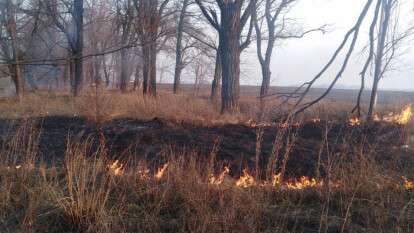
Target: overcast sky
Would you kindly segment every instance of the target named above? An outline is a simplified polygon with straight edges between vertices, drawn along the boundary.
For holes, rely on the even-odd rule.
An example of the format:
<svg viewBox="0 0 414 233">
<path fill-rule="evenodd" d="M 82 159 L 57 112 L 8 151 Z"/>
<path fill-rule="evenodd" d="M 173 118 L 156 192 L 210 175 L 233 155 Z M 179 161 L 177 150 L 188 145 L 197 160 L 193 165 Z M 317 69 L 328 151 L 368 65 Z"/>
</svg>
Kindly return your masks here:
<svg viewBox="0 0 414 233">
<path fill-rule="evenodd" d="M 272 85 L 283 86 L 295 86 L 312 78 L 326 63 L 343 38 L 344 34 L 352 27 L 356 20 L 365 3 L 363 0 L 301 0 L 295 8 L 291 11 L 291 16 L 297 18 L 307 28 L 315 27 L 329 23 L 330 32 L 324 35 L 317 33 L 300 40 L 291 40 L 284 42 L 282 46 L 275 48 L 273 60 L 271 65 L 273 80 Z M 392 72 L 381 82 L 381 89 L 404 90 L 414 90 L 414 46 L 412 43 L 406 47 L 413 47 L 400 60 L 398 64 L 398 71 Z M 360 80 L 358 74 L 362 68 L 363 59 L 360 52 L 361 48 L 368 43 L 365 37 L 361 36 L 359 44 L 354 56 L 341 80 L 338 84 L 339 87 L 358 87 Z M 241 84 L 260 85 L 260 70 L 257 60 L 254 43 L 252 43 L 251 48 L 243 54 L 242 75 L 241 80 Z M 414 14 L 413 7 L 414 1 L 409 0 L 403 5 L 401 21 L 413 23 Z M 316 85 L 322 86 L 327 84 L 337 70 L 338 64 Z M 368 34 L 369 18 L 361 34 Z"/>
</svg>

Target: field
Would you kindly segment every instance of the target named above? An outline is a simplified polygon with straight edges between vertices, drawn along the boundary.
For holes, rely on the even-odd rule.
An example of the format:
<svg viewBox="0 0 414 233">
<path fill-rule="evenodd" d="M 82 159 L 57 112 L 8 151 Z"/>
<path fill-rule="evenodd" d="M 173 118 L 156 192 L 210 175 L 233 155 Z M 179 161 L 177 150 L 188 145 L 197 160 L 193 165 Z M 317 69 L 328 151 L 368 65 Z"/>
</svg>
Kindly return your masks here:
<svg viewBox="0 0 414 233">
<path fill-rule="evenodd" d="M 40 92 L 27 94 L 21 104 L 10 98 L 0 98 L 0 232 L 293 232 L 414 232 L 414 130 L 409 104 L 414 104 L 414 93 L 388 92 L 381 93 L 380 112 L 375 123 L 366 123 L 349 115 L 356 92 L 351 90 L 337 90 L 323 102 L 289 125 L 278 121 L 285 112 L 276 108 L 276 100 L 270 99 L 263 117 L 259 112 L 256 87 L 242 87 L 240 113 L 220 115 L 218 105 L 208 100 L 208 87 L 202 87 L 195 96 L 191 86 L 185 86 L 183 94 L 175 96 L 170 93 L 170 86 L 162 84 L 157 99 L 148 98 L 136 93 L 121 94 L 115 91 L 90 91 L 75 99 L 63 93 Z M 316 96 L 321 90 L 312 90 L 311 97 Z"/>
</svg>

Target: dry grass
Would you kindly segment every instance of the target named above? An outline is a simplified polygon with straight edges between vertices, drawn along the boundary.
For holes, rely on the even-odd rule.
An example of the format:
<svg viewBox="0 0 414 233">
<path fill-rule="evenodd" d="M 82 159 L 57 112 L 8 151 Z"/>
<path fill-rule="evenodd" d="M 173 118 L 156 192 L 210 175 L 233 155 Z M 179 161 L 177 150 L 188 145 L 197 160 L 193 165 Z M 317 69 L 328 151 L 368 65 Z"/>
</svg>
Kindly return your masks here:
<svg viewBox="0 0 414 233">
<path fill-rule="evenodd" d="M 3 146 L 1 152 L 2 161 L 0 165 L 0 232 L 7 232 L 319 232 L 413 232 L 414 214 L 413 190 L 405 187 L 400 175 L 413 177 L 413 174 L 401 174 L 393 170 L 387 170 L 370 159 L 368 154 L 360 154 L 350 161 L 331 161 L 321 165 L 329 168 L 329 173 L 324 179 L 326 185 L 299 190 L 293 190 L 270 187 L 253 186 L 248 188 L 236 187 L 230 177 L 228 182 L 218 186 L 209 184 L 209 173 L 215 165 L 200 159 L 197 155 L 191 152 L 180 154 L 165 154 L 169 159 L 167 168 L 160 179 L 153 178 L 158 169 L 150 169 L 147 174 L 143 169 L 143 162 L 140 166 L 129 164 L 122 168 L 122 175 L 115 175 L 108 166 L 111 162 L 107 159 L 105 142 L 101 139 L 98 145 L 90 140 L 79 143 L 69 143 L 64 164 L 57 166 L 46 166 L 37 158 L 35 148 L 39 133 L 31 127 L 31 121 L 20 127 L 17 134 L 11 138 L 10 143 Z M 336 186 L 328 185 L 329 180 L 335 181 Z M 95 145 L 92 156 L 88 151 Z"/>
<path fill-rule="evenodd" d="M 242 102 L 242 108 L 245 110 L 237 114 L 221 115 L 218 110 L 218 106 L 213 104 L 206 98 L 198 98 L 188 94 L 176 95 L 161 92 L 156 99 L 146 97 L 139 93 L 132 92 L 127 94 L 123 94 L 115 91 L 105 91 L 101 90 L 97 92 L 93 91 L 86 92 L 83 96 L 76 98 L 72 98 L 63 94 L 55 94 L 45 93 L 27 94 L 21 103 L 13 99 L 9 98 L 0 99 L 0 109 L 8 110 L 0 112 L 0 118 L 6 118 L 10 119 L 36 117 L 61 115 L 72 116 L 81 116 L 86 117 L 91 120 L 100 122 L 120 118 L 151 119 L 157 117 L 171 120 L 184 121 L 197 124 L 213 124 L 236 123 L 243 122 L 255 117 L 254 112 L 246 109 L 251 109 L 256 103 L 250 103 Z"/>
<path fill-rule="evenodd" d="M 43 163 L 37 153 L 40 131 L 33 126 L 33 122 L 28 120 L 13 130 L 0 149 L 0 232 L 194 232 L 367 232 L 414 232 L 414 189 L 404 186 L 403 176 L 414 178 L 413 171 L 400 171 L 396 168 L 386 168 L 372 159 L 370 153 L 359 148 L 354 148 L 350 151 L 343 151 L 343 156 L 336 155 L 331 158 L 344 158 L 324 161 L 321 165 L 329 172 L 322 178 L 325 185 L 297 190 L 257 185 L 246 188 L 235 187 L 233 178 L 229 177 L 222 185 L 209 184 L 209 175 L 220 173 L 213 168 L 221 167 L 212 158 L 205 160 L 193 152 L 185 151 L 179 154 L 166 150 L 168 166 L 160 179 L 153 178 L 159 167 L 145 169 L 145 160 L 138 164 L 126 163 L 121 175 L 115 175 L 110 166 L 105 139 L 95 143 L 92 139 L 81 142 L 69 141 L 64 163 L 57 165 Z M 253 110 L 245 110 L 253 103 L 244 102 L 240 115 L 220 116 L 214 107 L 202 99 L 195 100 L 188 96 L 173 96 L 162 93 L 158 100 L 148 99 L 136 94 L 121 95 L 105 93 L 97 96 L 91 93 L 73 101 L 63 96 L 30 96 L 20 104 L 7 100 L 0 102 L 0 109 L 9 108 L 0 117 L 17 118 L 61 114 L 73 114 L 85 116 L 92 120 L 103 121 L 121 117 L 132 117 L 142 119 L 159 117 L 190 122 L 197 124 L 214 124 L 243 122 L 256 115 Z M 348 154 L 355 155 L 350 159 L 344 159 Z"/>
</svg>

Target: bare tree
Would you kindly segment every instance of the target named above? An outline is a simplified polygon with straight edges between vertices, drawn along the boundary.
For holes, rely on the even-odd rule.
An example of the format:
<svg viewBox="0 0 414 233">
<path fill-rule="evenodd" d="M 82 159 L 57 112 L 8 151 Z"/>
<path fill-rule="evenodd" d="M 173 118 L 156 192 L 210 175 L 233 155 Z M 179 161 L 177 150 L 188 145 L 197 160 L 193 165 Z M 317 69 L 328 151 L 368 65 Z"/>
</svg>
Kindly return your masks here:
<svg viewBox="0 0 414 233">
<path fill-rule="evenodd" d="M 91 54 L 97 54 L 104 53 L 109 48 L 119 43 L 117 33 L 119 24 L 116 17 L 119 16 L 112 11 L 113 3 L 111 0 L 89 0 L 85 2 L 85 7 L 84 24 L 86 25 L 84 29 L 84 53 Z M 103 56 L 94 56 L 84 60 L 84 64 L 90 75 L 85 77 L 85 79 L 90 77 L 90 83 L 99 86 L 104 79 L 107 87 L 109 84 L 109 76 L 107 64 L 107 60 L 110 56 L 101 55 Z"/>
<path fill-rule="evenodd" d="M 400 0 L 378 0 L 378 5 L 381 5 L 380 11 L 376 11 L 375 20 L 377 20 L 378 27 L 376 39 L 376 48 L 374 48 L 375 44 L 371 42 L 375 40 L 375 36 L 370 32 L 370 50 L 376 50 L 375 58 L 370 55 L 367 60 L 367 64 L 373 62 L 374 71 L 373 76 L 373 83 L 367 116 L 367 120 L 369 121 L 373 120 L 377 104 L 379 83 L 388 71 L 392 69 L 393 62 L 399 54 L 398 53 L 402 43 L 413 34 L 414 26 L 409 27 L 402 32 L 400 32 L 399 11 Z M 360 106 L 360 97 L 356 106 Z M 362 86 L 360 90 L 364 90 Z"/>
<path fill-rule="evenodd" d="M 367 0 L 361 13 L 360 14 L 356 23 L 346 34 L 343 40 L 329 61 L 317 75 L 310 81 L 303 84 L 292 93 L 287 95 L 288 98 L 298 98 L 294 106 L 293 114 L 298 114 L 318 103 L 328 95 L 342 76 L 348 64 L 357 42 L 361 27 L 368 14 L 373 5 L 376 5 L 375 9 L 371 11 L 374 13 L 370 26 L 369 35 L 369 52 L 366 61 L 360 74 L 361 78 L 361 87 L 358 96 L 356 105 L 352 112 L 357 111 L 359 117 L 361 114 L 361 108 L 362 94 L 364 90 L 366 78 L 370 67 L 373 66 L 373 84 L 367 117 L 367 121 L 373 121 L 378 92 L 379 83 L 391 66 L 397 55 L 397 51 L 403 42 L 413 34 L 414 30 L 413 26 L 408 27 L 403 33 L 398 33 L 399 23 L 399 15 L 398 7 L 401 1 L 397 0 Z M 331 66 L 345 46 L 351 36 L 352 38 L 350 45 L 340 69 L 327 89 L 322 95 L 315 99 L 305 103 L 302 103 L 311 88 Z"/>
<path fill-rule="evenodd" d="M 0 45 L 1 57 L 3 57 L 7 64 L 8 69 L 8 73 L 12 80 L 13 81 L 18 99 L 21 100 L 23 95 L 24 87 L 24 79 L 22 75 L 21 67 L 20 63 L 21 55 L 21 51 L 19 50 L 17 30 L 17 10 L 18 6 L 14 4 L 12 0 L 6 0 L 0 3 Z"/>
<path fill-rule="evenodd" d="M 344 38 L 328 62 L 314 78 L 309 81 L 304 83 L 291 93 L 284 95 L 287 99 L 293 98 L 297 99 L 295 105 L 294 103 L 292 114 L 298 114 L 302 112 L 316 104 L 323 99 L 329 94 L 343 74 L 348 64 L 355 47 L 360 31 L 361 27 L 372 4 L 374 0 L 367 0 L 355 24 L 346 34 Z M 305 103 L 302 103 L 305 98 L 313 86 L 325 73 L 332 65 L 346 45 L 350 38 L 352 38 L 351 42 L 349 46 L 348 50 L 345 55 L 345 58 L 337 73 L 329 86 L 320 96 L 315 99 Z"/>
<path fill-rule="evenodd" d="M 143 93 L 156 96 L 156 68 L 157 54 L 160 44 L 159 39 L 169 33 L 165 26 L 167 25 L 166 18 L 170 14 L 164 14 L 167 6 L 170 0 L 134 0 L 134 4 L 137 10 L 138 17 L 137 18 L 137 31 L 141 44 L 142 48 L 143 70 Z"/>
<path fill-rule="evenodd" d="M 222 113 L 227 112 L 237 111 L 239 106 L 240 78 L 240 54 L 250 43 L 250 38 L 253 25 L 251 22 L 245 41 L 242 41 L 242 34 L 248 22 L 252 12 L 255 1 L 235 0 L 228 1 L 222 0 L 216 0 L 211 2 L 200 0 L 195 0 L 204 15 L 208 21 L 219 34 L 219 49 L 218 49 L 221 61 L 222 77 L 222 104 L 221 111 Z"/>
<path fill-rule="evenodd" d="M 70 2 L 63 0 L 48 0 L 44 2 L 47 12 L 56 26 L 66 37 L 70 54 L 70 68 L 74 71 L 70 71 L 72 94 L 75 96 L 79 96 L 81 92 L 83 77 L 83 47 L 84 42 L 83 40 L 84 24 L 83 20 L 84 14 L 84 4 L 83 0 L 74 0 Z M 68 12 L 69 18 L 64 16 L 68 15 L 64 12 Z"/>
<path fill-rule="evenodd" d="M 117 11 L 117 17 L 119 22 L 121 33 L 121 46 L 123 47 L 121 50 L 121 60 L 120 87 L 121 91 L 125 93 L 127 89 L 130 79 L 128 69 L 128 47 L 130 40 L 132 36 L 133 22 L 135 16 L 135 12 L 133 7 L 132 0 L 126 0 L 122 1 L 118 0 L 116 1 Z"/>
<path fill-rule="evenodd" d="M 183 48 L 182 41 L 184 32 L 185 22 L 187 15 L 187 9 L 190 3 L 190 0 L 183 0 L 180 12 L 178 24 L 177 28 L 176 49 L 176 56 L 175 60 L 176 62 L 174 76 L 174 80 L 173 93 L 176 94 L 178 93 L 180 84 L 181 74 L 183 67 L 183 62 L 182 58 Z"/>
<path fill-rule="evenodd" d="M 290 19 L 286 16 L 290 9 L 298 0 L 281 0 L 277 1 L 273 0 L 263 0 L 261 4 L 254 4 L 258 6 L 254 11 L 252 16 L 254 21 L 257 43 L 257 53 L 262 72 L 262 81 L 260 93 L 260 98 L 261 100 L 268 95 L 271 79 L 271 75 L 270 64 L 274 50 L 275 42 L 279 40 L 295 38 L 303 38 L 306 34 L 317 31 L 324 32 L 324 26 L 306 31 L 299 31 L 294 29 L 294 25 L 290 25 Z M 266 46 L 264 49 L 262 43 L 266 41 Z M 266 32 L 266 36 L 262 35 Z"/>
<path fill-rule="evenodd" d="M 202 15 L 193 15 L 193 21 L 190 22 L 188 26 L 184 28 L 185 35 L 190 38 L 194 39 L 194 42 L 188 42 L 187 40 L 187 45 L 181 50 L 184 52 L 188 50 L 188 49 L 192 47 L 202 52 L 206 56 L 210 58 L 215 60 L 215 65 L 212 83 L 211 86 L 211 90 L 210 101 L 215 102 L 219 99 L 220 95 L 221 77 L 222 73 L 221 68 L 221 62 L 218 49 L 216 35 L 212 33 L 206 33 L 207 29 L 203 26 L 205 23 L 205 17 Z M 183 68 L 193 60 L 190 55 L 190 59 L 187 59 L 183 58 Z M 200 25 L 196 25 L 195 22 L 199 22 Z"/>
</svg>

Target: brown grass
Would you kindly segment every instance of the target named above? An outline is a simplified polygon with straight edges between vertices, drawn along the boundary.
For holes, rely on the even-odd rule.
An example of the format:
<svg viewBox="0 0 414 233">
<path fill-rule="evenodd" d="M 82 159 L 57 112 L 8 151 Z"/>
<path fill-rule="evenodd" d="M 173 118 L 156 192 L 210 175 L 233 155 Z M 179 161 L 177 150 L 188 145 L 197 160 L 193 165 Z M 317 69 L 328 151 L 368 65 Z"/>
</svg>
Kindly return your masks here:
<svg viewBox="0 0 414 233">
<path fill-rule="evenodd" d="M 160 180 L 152 178 L 158 167 L 151 168 L 147 176 L 143 176 L 144 160 L 139 165 L 126 163 L 121 176 L 114 175 L 108 167 L 107 146 L 104 139 L 99 141 L 68 142 L 64 164 L 47 165 L 37 157 L 37 148 L 40 131 L 34 127 L 32 121 L 28 120 L 12 131 L 0 150 L 0 232 L 290 232 L 412 232 L 414 228 L 414 190 L 405 187 L 401 176 L 414 177 L 413 171 L 400 171 L 396 168 L 386 168 L 365 151 L 360 148 L 342 152 L 344 157 L 353 154 L 352 159 L 340 159 L 324 161 L 321 165 L 329 171 L 323 178 L 325 186 L 300 190 L 255 186 L 247 188 L 236 187 L 230 176 L 228 183 L 219 186 L 208 184 L 209 175 L 220 165 L 214 163 L 214 148 L 210 159 L 204 160 L 190 150 L 177 155 L 170 151 L 165 151 L 169 166 Z M 237 115 L 222 116 L 217 113 L 216 108 L 202 99 L 193 100 L 190 96 L 160 96 L 158 100 L 146 99 L 139 95 L 103 94 L 97 97 L 92 93 L 75 100 L 62 96 L 45 97 L 29 96 L 20 104 L 8 100 L 0 102 L 0 108 L 9 110 L 1 113 L 1 117 L 15 118 L 62 114 L 78 114 L 99 121 L 122 117 L 132 117 L 142 119 L 157 117 L 186 121 L 199 124 L 239 123 L 255 116 L 254 112 L 244 111 Z M 327 185 L 333 181 L 337 186 Z"/>
</svg>

